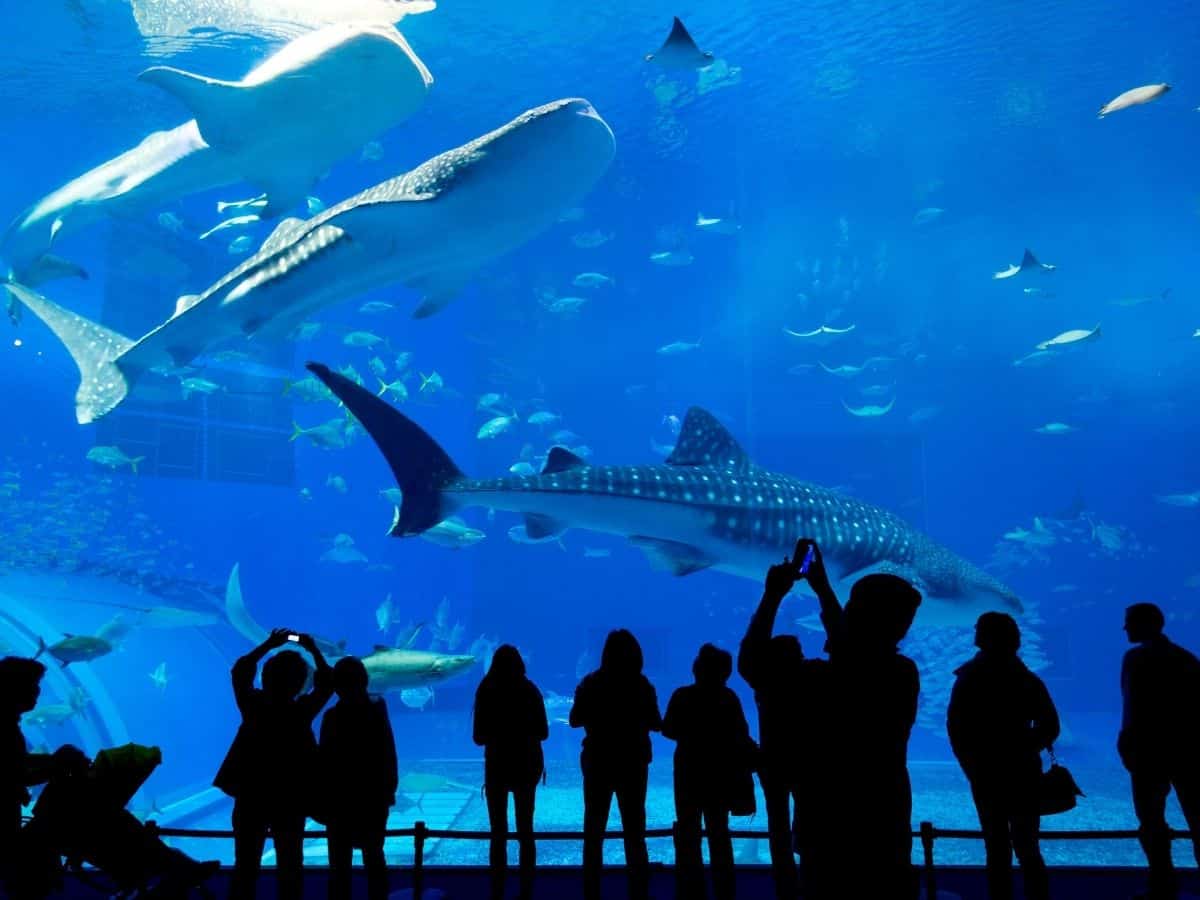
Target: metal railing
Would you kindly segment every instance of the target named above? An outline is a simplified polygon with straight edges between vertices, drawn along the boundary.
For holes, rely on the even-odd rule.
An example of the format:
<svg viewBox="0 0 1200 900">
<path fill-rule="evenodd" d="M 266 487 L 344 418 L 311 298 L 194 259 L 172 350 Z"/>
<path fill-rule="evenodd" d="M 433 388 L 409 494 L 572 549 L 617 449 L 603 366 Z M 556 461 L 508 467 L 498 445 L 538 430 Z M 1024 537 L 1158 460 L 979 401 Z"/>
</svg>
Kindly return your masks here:
<svg viewBox="0 0 1200 900">
<path fill-rule="evenodd" d="M 412 828 L 385 830 L 385 837 L 412 838 L 414 843 L 414 855 L 412 867 L 412 888 L 415 898 L 420 899 L 424 887 L 425 843 L 431 839 L 491 841 L 491 831 L 473 830 L 429 829 L 423 821 L 417 821 Z M 935 861 L 935 842 L 940 839 L 983 840 L 983 834 L 980 830 L 936 828 L 931 822 L 923 821 L 911 836 L 919 840 L 922 850 L 922 876 L 928 897 L 937 897 L 937 881 Z M 1039 839 L 1053 841 L 1124 840 L 1138 839 L 1138 830 L 1041 830 Z M 162 827 L 157 832 L 164 837 L 230 839 L 234 836 L 232 830 L 209 830 Z M 534 841 L 583 841 L 584 833 L 579 831 L 534 831 Z M 768 840 L 768 832 L 760 830 L 730 830 L 731 839 Z M 645 831 L 646 839 L 674 838 L 675 825 L 670 828 L 652 828 Z M 326 830 L 304 831 L 305 839 L 327 837 Z M 1170 830 L 1171 840 L 1191 837 L 1188 831 Z M 605 840 L 623 838 L 623 831 L 605 831 Z M 505 840 L 518 841 L 521 836 L 510 830 Z"/>
</svg>

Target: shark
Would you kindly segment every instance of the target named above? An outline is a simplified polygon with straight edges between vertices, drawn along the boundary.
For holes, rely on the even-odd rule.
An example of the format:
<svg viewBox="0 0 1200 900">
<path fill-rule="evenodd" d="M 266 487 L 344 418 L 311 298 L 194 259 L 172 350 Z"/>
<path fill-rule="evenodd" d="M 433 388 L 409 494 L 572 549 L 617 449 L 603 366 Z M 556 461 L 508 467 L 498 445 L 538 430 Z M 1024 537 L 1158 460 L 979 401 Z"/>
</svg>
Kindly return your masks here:
<svg viewBox="0 0 1200 900">
<path fill-rule="evenodd" d="M 822 486 L 762 468 L 753 462 L 734 437 L 712 414 L 697 406 L 688 409 L 673 451 L 661 465 L 592 465 L 562 446 L 552 447 L 540 474 L 480 479 L 467 477 L 437 442 L 415 422 L 378 397 L 318 362 L 307 366 L 348 408 L 376 443 L 402 491 L 389 534 L 399 537 L 420 535 L 460 508 L 475 506 L 521 513 L 531 537 L 559 534 L 572 527 L 624 536 L 659 567 L 679 576 L 710 569 L 758 580 L 804 537 L 817 540 L 834 586 L 843 593 L 862 575 L 883 571 L 908 579 L 924 596 L 918 620 L 925 624 L 967 625 L 983 611 L 1021 612 L 1021 602 L 1010 588 L 887 510 Z"/>
<path fill-rule="evenodd" d="M 47 195 L 17 217 L 0 241 L 0 258 L 6 262 L 7 279 L 32 286 L 61 277 L 86 276 L 86 270 L 50 251 L 66 236 L 106 216 L 136 215 L 198 192 L 246 181 L 266 192 L 268 203 L 258 214 L 272 218 L 301 203 L 330 165 L 414 114 L 422 106 L 433 81 L 429 71 L 394 26 L 360 23 L 331 25 L 292 40 L 238 81 L 225 81 L 166 66 L 148 68 L 138 77 L 174 95 L 195 117 L 171 129 L 151 133 L 132 148 L 94 168 Z"/>
<path fill-rule="evenodd" d="M 63 308 L 23 285 L 8 282 L 9 292 L 44 321 L 65 345 L 82 375 L 75 401 L 77 422 L 87 425 L 119 406 L 145 371 L 173 371 L 222 340 L 259 336 L 283 336 L 318 311 L 371 289 L 400 282 L 424 297 L 413 316 L 421 319 L 445 307 L 480 265 L 516 247 L 555 222 L 559 213 L 582 197 L 606 170 L 616 150 L 612 131 L 587 100 L 569 97 L 529 110 L 503 126 L 330 207 L 310 219 L 284 218 L 255 254 L 199 294 L 179 297 L 173 317 L 135 341 Z"/>
</svg>

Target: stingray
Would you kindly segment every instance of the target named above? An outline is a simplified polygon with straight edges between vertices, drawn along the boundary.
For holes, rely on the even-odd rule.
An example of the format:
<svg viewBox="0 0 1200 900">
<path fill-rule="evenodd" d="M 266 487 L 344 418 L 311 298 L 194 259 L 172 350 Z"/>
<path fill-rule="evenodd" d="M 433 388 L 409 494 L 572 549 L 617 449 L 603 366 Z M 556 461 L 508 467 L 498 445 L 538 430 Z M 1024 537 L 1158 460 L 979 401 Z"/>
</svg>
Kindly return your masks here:
<svg viewBox="0 0 1200 900">
<path fill-rule="evenodd" d="M 885 415 L 891 411 L 894 406 L 895 400 L 894 396 L 885 406 L 873 405 L 866 405 L 858 407 L 851 407 L 842 399 L 843 408 L 852 415 L 858 417 L 879 417 Z"/>
<path fill-rule="evenodd" d="M 680 18 L 675 17 L 669 35 L 659 50 L 645 55 L 645 60 L 656 63 L 668 69 L 702 69 L 712 64 L 714 57 L 713 52 L 700 50 Z"/>
<path fill-rule="evenodd" d="M 1030 250 L 1026 249 L 1020 265 L 1010 265 L 1004 270 L 993 274 L 993 278 L 997 280 L 1010 278 L 1025 272 L 1032 271 L 1050 272 L 1055 270 L 1057 266 L 1040 262 Z"/>
</svg>

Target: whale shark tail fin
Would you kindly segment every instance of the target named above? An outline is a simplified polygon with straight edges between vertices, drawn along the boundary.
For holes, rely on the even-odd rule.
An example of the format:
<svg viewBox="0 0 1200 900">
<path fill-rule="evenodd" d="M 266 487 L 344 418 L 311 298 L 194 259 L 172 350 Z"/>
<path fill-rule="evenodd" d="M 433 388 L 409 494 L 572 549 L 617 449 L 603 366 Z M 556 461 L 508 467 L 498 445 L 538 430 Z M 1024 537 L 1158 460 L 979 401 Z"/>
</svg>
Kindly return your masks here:
<svg viewBox="0 0 1200 900">
<path fill-rule="evenodd" d="M 79 369 L 81 380 L 76 396 L 76 417 L 79 424 L 88 424 L 110 412 L 124 400 L 131 386 L 131 378 L 119 363 L 120 358 L 135 345 L 134 341 L 64 308 L 22 285 L 10 282 L 5 285 L 10 294 L 41 319 L 63 343 Z"/>
<path fill-rule="evenodd" d="M 410 536 L 422 533 L 450 516 L 455 506 L 442 492 L 449 485 L 463 477 L 463 473 L 437 442 L 418 425 L 370 391 L 319 363 L 309 362 L 306 367 L 330 389 L 363 426 L 384 455 L 402 492 L 402 499 L 390 532 L 391 536 Z"/>
</svg>

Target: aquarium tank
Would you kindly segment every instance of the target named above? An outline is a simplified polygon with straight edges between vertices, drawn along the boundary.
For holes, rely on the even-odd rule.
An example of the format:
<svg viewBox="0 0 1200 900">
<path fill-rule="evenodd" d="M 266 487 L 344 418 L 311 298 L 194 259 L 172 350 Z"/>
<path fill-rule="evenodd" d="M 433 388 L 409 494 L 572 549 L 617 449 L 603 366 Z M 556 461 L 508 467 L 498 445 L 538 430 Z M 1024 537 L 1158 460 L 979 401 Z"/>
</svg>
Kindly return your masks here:
<svg viewBox="0 0 1200 900">
<path fill-rule="evenodd" d="M 1174 640 L 1199 646 L 1198 282 L 1200 73 L 1186 3 L 1014 3 L 500 4 L 466 0 L 54 0 L 4 6 L 3 108 L 0 263 L 8 281 L 0 353 L 0 648 L 49 663 L 41 704 L 23 723 L 31 747 L 157 744 L 164 761 L 131 804 L 137 814 L 179 827 L 227 828 L 231 804 L 211 782 L 238 724 L 229 667 L 275 626 L 314 634 L 329 655 L 406 655 L 377 668 L 399 747 L 402 785 L 390 827 L 486 828 L 481 755 L 470 739 L 473 693 L 497 645 L 515 643 L 545 696 L 550 728 L 536 827 L 572 831 L 583 824 L 578 732 L 566 723 L 574 690 L 615 626 L 637 634 L 661 703 L 684 683 L 702 642 L 736 651 L 769 566 L 806 533 L 821 540 L 843 591 L 856 574 L 884 569 L 909 576 L 927 597 L 902 648 L 921 667 L 920 715 L 910 743 L 915 823 L 976 828 L 969 791 L 944 735 L 952 670 L 973 656 L 973 619 L 990 608 L 1018 615 L 1024 661 L 1044 678 L 1063 716 L 1057 750 L 1088 796 L 1047 828 L 1135 828 L 1127 778 L 1116 755 L 1123 608 L 1142 599 L 1162 605 Z M 418 426 L 384 450 L 306 363 L 349 379 Z M 1046 843 L 1052 864 L 1140 864 L 1135 841 Z M 814 598 L 795 590 L 778 621 L 816 658 L 825 644 Z M 671 745 L 655 737 L 649 825 L 671 826 Z M 437 839 L 425 847 L 431 864 L 482 864 L 485 843 Z M 939 843 L 939 862 L 982 863 L 978 841 Z M 231 841 L 179 840 L 195 856 L 232 859 Z M 579 863 L 578 841 L 545 845 L 543 864 Z M 738 860 L 767 862 L 766 840 L 742 839 Z M 411 861 L 412 840 L 393 840 L 390 859 Z M 735 674 L 733 684 L 755 726 L 751 692 Z M 672 859 L 666 839 L 651 841 L 652 859 Z"/>
</svg>

